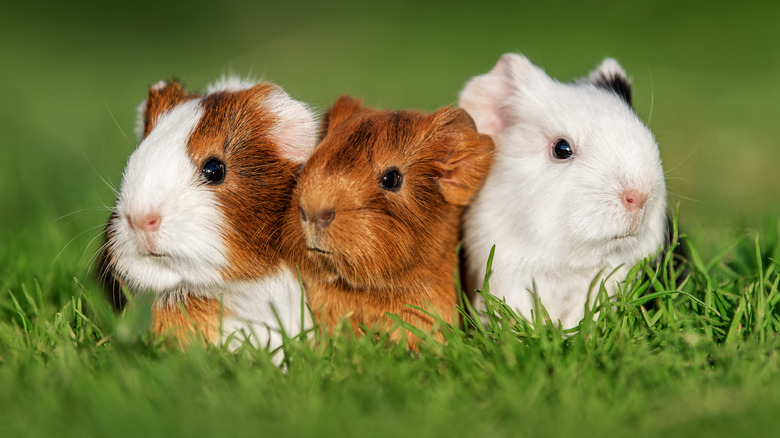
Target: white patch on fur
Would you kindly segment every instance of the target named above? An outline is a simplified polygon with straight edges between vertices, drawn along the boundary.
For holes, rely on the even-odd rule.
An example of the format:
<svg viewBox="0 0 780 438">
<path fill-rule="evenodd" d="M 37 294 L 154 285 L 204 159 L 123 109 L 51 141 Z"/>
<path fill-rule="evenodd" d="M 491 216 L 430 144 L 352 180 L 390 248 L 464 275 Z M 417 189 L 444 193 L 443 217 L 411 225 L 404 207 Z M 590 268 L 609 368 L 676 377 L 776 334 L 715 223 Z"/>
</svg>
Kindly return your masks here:
<svg viewBox="0 0 780 438">
<path fill-rule="evenodd" d="M 136 121 L 135 125 L 134 130 L 136 137 L 139 141 L 143 139 L 145 120 L 147 108 L 147 99 L 144 99 L 136 108 Z"/>
<path fill-rule="evenodd" d="M 600 77 L 613 78 L 617 77 L 622 78 L 627 78 L 627 74 L 615 59 L 611 58 L 605 58 L 595 71 L 589 73 L 588 80 L 592 82 L 598 81 Z"/>
<path fill-rule="evenodd" d="M 464 243 L 471 289 L 480 286 L 485 274 L 485 267 L 491 246 L 497 245 L 490 282 L 493 295 L 502 297 L 525 318 L 530 318 L 535 303 L 530 291 L 534 289 L 554 322 L 560 320 L 564 328 L 575 327 L 583 316 L 590 284 L 593 279 L 623 265 L 608 282 L 608 290 L 613 292 L 632 266 L 662 247 L 665 230 L 666 190 L 658 147 L 651 133 L 617 95 L 588 83 L 562 84 L 552 79 L 521 55 L 504 55 L 492 71 L 472 79 L 461 94 L 460 105 L 472 115 L 479 130 L 492 134 L 497 149 L 494 164 L 482 190 L 473 201 L 464 218 Z M 650 194 L 641 219 L 624 209 L 619 196 L 627 189 L 644 191 Z M 558 138 L 567 139 L 575 152 L 570 160 L 556 160 L 550 151 Z M 601 66 L 614 73 L 623 69 L 607 60 Z M 642 222 L 636 234 L 628 235 L 638 220 Z"/>
<path fill-rule="evenodd" d="M 282 330 L 289 337 L 297 336 L 304 330 L 310 329 L 313 324 L 307 307 L 302 308 L 302 291 L 297 278 L 291 269 L 282 267 L 273 275 L 251 282 L 237 282 L 229 284 L 222 295 L 224 308 L 231 313 L 223 322 L 222 342 L 227 341 L 228 337 L 233 336 L 229 344 L 231 349 L 235 349 L 248 339 L 253 345 L 273 351 L 281 346 L 283 341 Z M 274 356 L 278 364 L 283 356 L 281 352 Z"/>
<path fill-rule="evenodd" d="M 233 92 L 250 89 L 258 83 L 248 78 L 242 78 L 232 75 L 224 75 L 207 87 L 207 94 L 224 91 Z"/>
<path fill-rule="evenodd" d="M 279 87 L 269 94 L 262 104 L 278 116 L 278 122 L 273 128 L 273 134 L 276 140 L 281 156 L 299 164 L 304 164 L 309 158 L 317 143 L 317 134 L 318 124 L 311 111 L 305 104 L 293 99 Z"/>
<path fill-rule="evenodd" d="M 220 269 L 225 265 L 227 249 L 222 235 L 224 221 L 214 193 L 199 179 L 199 169 L 194 166 L 187 152 L 187 140 L 203 115 L 199 100 L 193 100 L 181 104 L 169 111 L 160 115 L 155 127 L 131 156 L 124 173 L 116 209 L 119 218 L 113 224 L 114 239 L 111 243 L 112 254 L 116 263 L 116 269 L 133 292 L 142 292 L 150 289 L 156 292 L 177 288 L 218 284 L 222 281 Z M 128 216 L 137 217 L 156 212 L 162 217 L 159 231 L 152 233 L 143 233 L 130 227 Z M 159 257 L 149 254 L 150 246 L 154 253 L 163 255 Z"/>
</svg>

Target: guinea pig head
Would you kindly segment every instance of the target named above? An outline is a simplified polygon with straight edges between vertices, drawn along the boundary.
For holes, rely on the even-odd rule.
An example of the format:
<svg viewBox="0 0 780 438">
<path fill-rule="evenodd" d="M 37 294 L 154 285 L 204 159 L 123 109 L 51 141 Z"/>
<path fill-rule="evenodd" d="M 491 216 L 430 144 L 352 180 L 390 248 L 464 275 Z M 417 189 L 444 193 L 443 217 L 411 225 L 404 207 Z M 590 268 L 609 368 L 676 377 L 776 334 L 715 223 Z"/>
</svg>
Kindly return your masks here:
<svg viewBox="0 0 780 438">
<path fill-rule="evenodd" d="M 520 54 L 506 54 L 490 72 L 472 79 L 461 93 L 460 103 L 474 118 L 480 131 L 492 135 L 498 147 L 496 167 L 480 197 L 493 200 L 514 199 L 510 205 L 491 207 L 498 210 L 494 217 L 505 217 L 509 229 L 525 243 L 543 248 L 555 260 L 578 260 L 585 264 L 618 254 L 625 260 L 624 254 L 635 253 L 641 258 L 661 247 L 665 227 L 666 189 L 658 146 L 652 134 L 633 111 L 630 84 L 625 72 L 614 59 L 606 59 L 588 77 L 571 84 L 557 82 Z"/>
<path fill-rule="evenodd" d="M 256 278 L 265 274 L 278 262 L 282 219 L 292 193 L 298 168 L 314 148 L 316 131 L 313 118 L 304 105 L 292 99 L 278 87 L 270 83 L 248 84 L 235 81 L 201 96 L 187 92 L 178 82 L 159 83 L 150 89 L 148 97 L 139 108 L 139 130 L 142 140 L 126 166 L 117 202 L 106 229 L 107 241 L 101 257 L 101 265 L 134 291 L 202 290 L 218 286 L 226 281 Z"/>
<path fill-rule="evenodd" d="M 494 147 L 488 136 L 478 134 L 470 116 L 461 109 L 443 109 L 428 115 L 417 111 L 389 111 L 363 107 L 360 101 L 344 96 L 335 103 L 323 119 L 322 140 L 303 169 L 294 193 L 287 224 L 291 230 L 285 237 L 296 241 L 289 246 L 297 249 L 297 262 L 315 273 L 314 277 L 327 282 L 342 282 L 353 288 L 383 290 L 408 287 L 431 276 L 430 271 L 447 271 L 447 260 L 453 260 L 461 212 L 482 184 L 491 164 Z"/>
</svg>

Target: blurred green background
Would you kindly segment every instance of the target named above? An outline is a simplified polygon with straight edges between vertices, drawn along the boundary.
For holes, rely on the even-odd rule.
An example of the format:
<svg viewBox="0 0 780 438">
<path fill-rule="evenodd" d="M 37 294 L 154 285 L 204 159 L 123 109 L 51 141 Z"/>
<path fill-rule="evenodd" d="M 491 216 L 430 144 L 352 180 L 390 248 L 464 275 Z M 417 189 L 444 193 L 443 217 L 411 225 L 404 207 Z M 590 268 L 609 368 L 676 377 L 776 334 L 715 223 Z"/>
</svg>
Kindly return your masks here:
<svg viewBox="0 0 780 438">
<path fill-rule="evenodd" d="M 431 109 L 456 102 L 458 92 L 470 76 L 488 71 L 503 52 L 522 52 L 556 79 L 567 81 L 584 76 L 606 56 L 616 57 L 633 78 L 636 111 L 658 137 L 672 203 L 679 202 L 681 221 L 687 232 L 704 240 L 758 226 L 766 216 L 780 212 L 780 142 L 776 128 L 780 98 L 780 6 L 775 2 L 734 5 L 730 2 L 685 3 L 677 1 L 425 2 L 285 2 L 193 1 L 178 3 L 141 1 L 127 2 L 30 2 L 4 5 L 0 18 L 0 141 L 2 165 L 0 173 L 0 252 L 17 254 L 20 266 L 6 267 L 2 287 L 24 275 L 25 260 L 32 258 L 84 270 L 96 247 L 90 244 L 102 225 L 115 198 L 108 183 L 118 186 L 125 161 L 134 148 L 135 107 L 145 98 L 147 87 L 159 80 L 176 77 L 193 89 L 201 89 L 225 72 L 277 82 L 292 95 L 322 111 L 340 94 L 349 93 L 376 107 Z"/>
</svg>

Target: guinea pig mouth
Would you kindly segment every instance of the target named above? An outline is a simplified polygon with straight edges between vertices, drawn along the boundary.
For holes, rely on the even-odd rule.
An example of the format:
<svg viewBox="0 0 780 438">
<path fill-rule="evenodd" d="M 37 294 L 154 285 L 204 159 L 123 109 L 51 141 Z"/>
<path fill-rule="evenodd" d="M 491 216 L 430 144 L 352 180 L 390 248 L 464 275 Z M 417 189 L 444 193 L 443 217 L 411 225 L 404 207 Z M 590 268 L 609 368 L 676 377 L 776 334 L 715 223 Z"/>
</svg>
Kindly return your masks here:
<svg viewBox="0 0 780 438">
<path fill-rule="evenodd" d="M 611 241 L 615 242 L 618 241 L 622 241 L 627 239 L 634 238 L 638 234 L 638 230 L 629 230 L 626 232 L 612 237 Z"/>
<path fill-rule="evenodd" d="M 310 251 L 311 251 L 322 254 L 328 254 L 328 255 L 332 254 L 332 252 L 324 250 L 318 247 L 310 247 L 306 248 Z"/>
<path fill-rule="evenodd" d="M 146 258 L 146 257 L 155 258 L 164 258 L 168 256 L 164 253 L 155 251 L 155 250 L 147 248 L 144 248 L 140 249 L 140 247 L 138 252 L 140 256 Z"/>
</svg>

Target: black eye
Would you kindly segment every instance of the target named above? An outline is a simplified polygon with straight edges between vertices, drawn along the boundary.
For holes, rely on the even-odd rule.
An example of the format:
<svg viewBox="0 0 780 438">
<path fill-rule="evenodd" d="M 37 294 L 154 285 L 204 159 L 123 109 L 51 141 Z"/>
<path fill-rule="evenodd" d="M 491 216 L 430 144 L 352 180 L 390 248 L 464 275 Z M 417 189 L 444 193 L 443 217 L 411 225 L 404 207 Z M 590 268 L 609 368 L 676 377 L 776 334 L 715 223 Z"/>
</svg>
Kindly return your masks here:
<svg viewBox="0 0 780 438">
<path fill-rule="evenodd" d="M 402 175 L 398 169 L 391 169 L 384 174 L 380 179 L 380 185 L 382 189 L 395 192 L 399 190 L 402 184 L 403 179 Z"/>
<path fill-rule="evenodd" d="M 561 160 L 570 159 L 573 155 L 573 150 L 571 146 L 567 140 L 563 139 L 558 139 L 554 145 L 552 151 L 553 156 L 557 159 Z"/>
<path fill-rule="evenodd" d="M 206 183 L 212 185 L 216 185 L 221 183 L 224 181 L 226 170 L 225 164 L 217 158 L 212 157 L 205 161 L 202 167 L 201 174 Z"/>
</svg>

